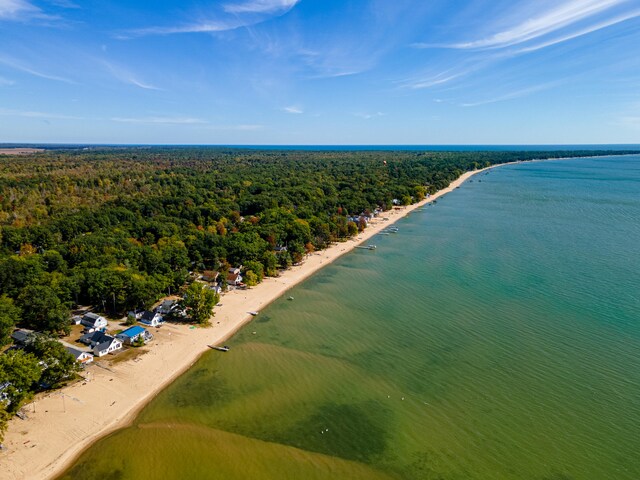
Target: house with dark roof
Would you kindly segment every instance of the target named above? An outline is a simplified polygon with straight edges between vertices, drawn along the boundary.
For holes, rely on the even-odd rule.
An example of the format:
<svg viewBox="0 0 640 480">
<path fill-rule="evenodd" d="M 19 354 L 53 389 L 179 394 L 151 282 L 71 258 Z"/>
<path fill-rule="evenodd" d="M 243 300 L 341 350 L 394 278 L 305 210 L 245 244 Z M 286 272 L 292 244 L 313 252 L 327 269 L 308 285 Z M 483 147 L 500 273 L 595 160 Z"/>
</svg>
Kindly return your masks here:
<svg viewBox="0 0 640 480">
<path fill-rule="evenodd" d="M 83 315 L 80 323 L 85 326 L 89 330 L 99 330 L 103 328 L 106 328 L 108 324 L 107 319 L 95 313 L 90 312 Z"/>
<path fill-rule="evenodd" d="M 175 309 L 177 305 L 177 300 L 173 300 L 165 299 L 157 309 L 156 311 L 161 314 L 167 314 L 171 312 Z"/>
<path fill-rule="evenodd" d="M 93 356 L 90 351 L 82 350 L 78 348 L 71 345 L 64 343 L 66 342 L 61 342 L 64 346 L 67 351 L 68 352 L 73 355 L 77 362 L 83 365 L 93 362 Z"/>
<path fill-rule="evenodd" d="M 149 326 L 156 327 L 163 323 L 163 316 L 159 312 L 145 311 L 139 320 L 139 322 Z"/>
<path fill-rule="evenodd" d="M 100 357 L 119 350 L 122 348 L 122 341 L 112 336 L 100 331 L 94 331 L 96 332 L 91 332 L 84 335 L 80 338 L 80 342 L 90 346 L 94 355 Z"/>
<path fill-rule="evenodd" d="M 16 345 L 25 346 L 28 342 L 30 336 L 34 335 L 34 332 L 32 330 L 24 329 L 17 329 L 10 335 Z"/>
<path fill-rule="evenodd" d="M 116 338 L 121 341 L 125 344 L 130 345 L 134 344 L 142 339 L 142 342 L 145 344 L 153 339 L 153 335 L 149 331 L 142 327 L 138 326 L 133 326 L 116 335 Z"/>
</svg>

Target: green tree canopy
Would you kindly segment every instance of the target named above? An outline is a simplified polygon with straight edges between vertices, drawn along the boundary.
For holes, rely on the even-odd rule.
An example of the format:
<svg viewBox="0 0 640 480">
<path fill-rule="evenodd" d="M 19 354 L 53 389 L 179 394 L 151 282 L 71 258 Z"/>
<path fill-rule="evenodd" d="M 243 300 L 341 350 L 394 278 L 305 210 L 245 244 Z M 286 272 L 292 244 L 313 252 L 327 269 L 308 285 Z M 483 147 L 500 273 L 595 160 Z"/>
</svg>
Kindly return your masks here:
<svg viewBox="0 0 640 480">
<path fill-rule="evenodd" d="M 0 346 L 3 346 L 10 342 L 10 336 L 16 324 L 19 322 L 21 313 L 19 308 L 15 306 L 13 300 L 9 297 L 5 295 L 0 295 Z"/>
<path fill-rule="evenodd" d="M 195 322 L 201 325 L 208 325 L 211 317 L 213 308 L 219 301 L 219 295 L 212 290 L 205 287 L 202 283 L 194 282 L 185 289 L 183 298 L 180 302 L 181 307 L 184 308 L 188 316 Z"/>
<path fill-rule="evenodd" d="M 54 333 L 64 332 L 67 333 L 70 331 L 70 309 L 64 305 L 51 287 L 36 285 L 29 285 L 23 289 L 18 298 L 18 302 L 22 309 L 23 313 L 23 320 L 27 326 L 36 330 Z"/>
<path fill-rule="evenodd" d="M 51 387 L 55 387 L 64 381 L 70 378 L 80 370 L 80 366 L 72 354 L 68 352 L 62 344 L 56 340 L 42 335 L 33 335 L 29 340 L 25 349 L 26 352 L 34 354 L 38 359 L 42 361 L 43 369 L 40 382 Z"/>
</svg>

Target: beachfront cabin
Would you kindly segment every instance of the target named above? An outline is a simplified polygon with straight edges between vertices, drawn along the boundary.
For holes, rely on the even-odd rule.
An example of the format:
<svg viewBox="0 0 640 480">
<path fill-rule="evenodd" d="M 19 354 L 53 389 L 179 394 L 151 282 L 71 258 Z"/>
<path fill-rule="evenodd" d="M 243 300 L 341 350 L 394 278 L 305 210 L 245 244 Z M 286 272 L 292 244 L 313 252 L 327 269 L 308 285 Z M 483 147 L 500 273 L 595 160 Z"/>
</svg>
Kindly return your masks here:
<svg viewBox="0 0 640 480">
<path fill-rule="evenodd" d="M 286 246 L 278 245 L 274 247 L 273 250 L 276 253 L 285 252 L 287 251 L 287 247 Z"/>
<path fill-rule="evenodd" d="M 122 348 L 122 342 L 114 337 L 103 332 L 97 331 L 92 332 L 84 335 L 80 338 L 80 342 L 89 345 L 94 355 L 100 357 L 110 353 L 116 352 Z"/>
<path fill-rule="evenodd" d="M 142 327 L 138 326 L 133 326 L 116 335 L 116 338 L 122 342 L 127 345 L 134 345 L 142 339 L 143 344 L 145 344 L 153 339 L 153 335 L 147 330 Z"/>
<path fill-rule="evenodd" d="M 205 270 L 201 276 L 201 280 L 205 282 L 210 282 L 208 283 L 216 282 L 219 276 L 219 272 L 215 271 L 207 270 L 206 272 Z"/>
<path fill-rule="evenodd" d="M 136 310 L 131 310 L 127 312 L 127 317 L 130 318 L 134 318 L 135 320 L 139 320 L 144 312 L 144 310 L 140 309 L 134 309 Z"/>
<path fill-rule="evenodd" d="M 230 286 L 238 286 L 242 285 L 242 282 L 243 278 L 239 272 L 237 273 L 229 273 L 227 277 L 227 284 Z"/>
<path fill-rule="evenodd" d="M 175 300 L 164 300 L 161 304 L 156 310 L 159 314 L 163 314 L 162 315 L 171 313 L 177 306 L 177 301 Z"/>
<path fill-rule="evenodd" d="M 25 346 L 28 342 L 30 338 L 34 333 L 32 330 L 24 329 L 17 329 L 10 335 L 16 345 Z"/>
<path fill-rule="evenodd" d="M 86 327 L 89 332 L 99 330 L 107 327 L 108 323 L 106 318 L 94 313 L 89 312 L 83 315 L 80 323 Z"/>
<path fill-rule="evenodd" d="M 228 273 L 231 274 L 235 274 L 239 275 L 240 274 L 242 269 L 242 265 L 238 266 L 240 267 L 230 267 Z"/>
<path fill-rule="evenodd" d="M 69 345 L 65 345 L 65 349 L 71 354 L 73 355 L 77 362 L 83 365 L 93 362 L 93 355 L 88 351 L 82 350 L 73 346 Z"/>
<path fill-rule="evenodd" d="M 149 326 L 156 327 L 163 323 L 163 316 L 159 312 L 145 311 L 139 320 L 139 322 Z"/>
</svg>

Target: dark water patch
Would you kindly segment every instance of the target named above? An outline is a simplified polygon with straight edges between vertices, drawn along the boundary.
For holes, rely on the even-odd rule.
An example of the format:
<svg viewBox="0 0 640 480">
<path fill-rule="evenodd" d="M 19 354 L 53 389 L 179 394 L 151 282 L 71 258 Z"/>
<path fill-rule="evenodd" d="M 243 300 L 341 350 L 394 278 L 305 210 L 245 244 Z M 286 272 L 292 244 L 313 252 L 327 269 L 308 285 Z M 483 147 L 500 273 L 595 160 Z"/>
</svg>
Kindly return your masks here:
<svg viewBox="0 0 640 480">
<path fill-rule="evenodd" d="M 305 450 L 369 464 L 376 463 L 384 454 L 389 438 L 386 427 L 388 423 L 389 412 L 384 406 L 376 402 L 367 402 L 360 404 L 337 404 L 327 403 L 315 408 L 312 413 L 289 430 L 268 439 L 273 442 L 289 445 Z"/>
<path fill-rule="evenodd" d="M 194 408 L 209 408 L 218 407 L 228 402 L 234 397 L 233 390 L 226 381 L 218 374 L 217 370 L 213 370 L 206 368 L 198 368 L 186 376 L 179 380 L 180 384 L 176 387 L 172 386 L 167 392 L 166 398 L 163 399 L 169 407 L 174 407 L 178 409 L 187 407 Z"/>
</svg>

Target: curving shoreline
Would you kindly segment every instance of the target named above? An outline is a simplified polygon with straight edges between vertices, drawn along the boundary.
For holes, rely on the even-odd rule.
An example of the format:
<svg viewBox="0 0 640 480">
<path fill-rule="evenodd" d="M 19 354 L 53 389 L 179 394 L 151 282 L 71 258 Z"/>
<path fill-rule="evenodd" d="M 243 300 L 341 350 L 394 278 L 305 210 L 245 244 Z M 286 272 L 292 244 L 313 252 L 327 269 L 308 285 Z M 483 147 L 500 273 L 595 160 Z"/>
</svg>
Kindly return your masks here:
<svg viewBox="0 0 640 480">
<path fill-rule="evenodd" d="M 163 389 L 194 364 L 203 353 L 210 350 L 207 345 L 224 342 L 253 318 L 248 312 L 261 310 L 281 296 L 289 289 L 416 209 L 452 191 L 474 175 L 486 170 L 505 165 L 523 162 L 511 162 L 465 173 L 448 186 L 427 199 L 402 209 L 385 212 L 384 216 L 388 221 L 378 218 L 363 232 L 355 238 L 309 255 L 303 264 L 292 268 L 277 278 L 267 278 L 259 285 L 250 290 L 229 292 L 223 298 L 221 307 L 216 308 L 210 329 L 191 329 L 186 325 L 165 325 L 156 335 L 156 340 L 145 355 L 107 368 L 92 367 L 86 376 L 87 380 L 46 395 L 25 406 L 29 416 L 28 420 L 12 419 L 5 437 L 5 451 L 0 454 L 0 479 L 45 479 L 55 477 L 71 465 L 85 449 L 101 438 L 131 423 L 141 409 Z"/>
</svg>

